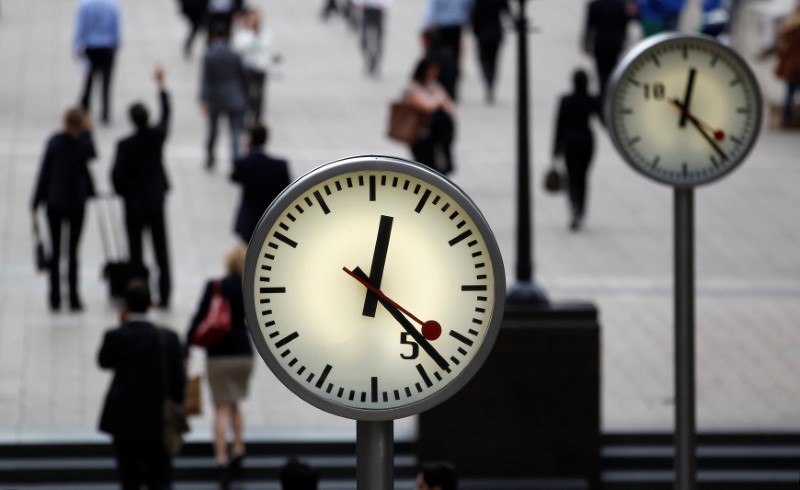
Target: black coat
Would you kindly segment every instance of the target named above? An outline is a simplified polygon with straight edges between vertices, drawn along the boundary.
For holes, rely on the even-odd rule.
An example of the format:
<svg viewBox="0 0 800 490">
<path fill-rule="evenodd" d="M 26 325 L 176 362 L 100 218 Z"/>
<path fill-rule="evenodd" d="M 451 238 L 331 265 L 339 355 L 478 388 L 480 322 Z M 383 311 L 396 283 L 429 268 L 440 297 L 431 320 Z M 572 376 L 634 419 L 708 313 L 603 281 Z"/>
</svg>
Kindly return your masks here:
<svg viewBox="0 0 800 490">
<path fill-rule="evenodd" d="M 472 10 L 471 20 L 473 31 L 480 41 L 496 41 L 502 39 L 504 30 L 501 17 L 504 15 L 510 16 L 510 12 L 508 0 L 475 0 Z"/>
<path fill-rule="evenodd" d="M 161 117 L 158 125 L 140 130 L 130 136 L 119 141 L 112 171 L 112 181 L 115 190 L 124 200 L 128 217 L 141 220 L 145 214 L 163 206 L 166 193 L 169 188 L 169 183 L 164 166 L 163 149 L 167 137 L 170 112 L 169 95 L 165 92 L 160 92 Z"/>
<path fill-rule="evenodd" d="M 254 151 L 235 162 L 231 180 L 238 183 L 242 186 L 242 196 L 234 227 L 235 233 L 248 243 L 262 215 L 272 202 L 290 183 L 287 160 L 273 158 L 259 151 Z"/>
<path fill-rule="evenodd" d="M 249 334 L 246 324 L 243 300 L 242 283 L 241 277 L 230 275 L 221 280 L 221 293 L 228 301 L 230 305 L 232 326 L 231 331 L 216 343 L 207 349 L 207 356 L 211 357 L 234 356 L 252 356 L 253 352 Z M 188 347 L 191 343 L 192 336 L 207 314 L 214 291 L 214 281 L 209 281 L 206 285 L 197 311 L 193 319 L 187 335 L 186 350 L 185 355 L 188 355 Z"/>
<path fill-rule="evenodd" d="M 153 441 L 161 440 L 163 425 L 163 402 L 165 395 L 162 366 L 162 351 L 159 342 L 159 329 L 149 321 L 136 320 L 107 331 L 97 360 L 101 367 L 114 370 L 114 376 L 107 395 L 100 420 L 100 430 L 116 437 Z M 163 337 L 170 398 L 178 403 L 184 403 L 185 373 L 180 343 L 177 335 L 172 331 L 161 329 L 164 333 Z"/>
<path fill-rule="evenodd" d="M 91 133 L 85 132 L 75 139 L 66 133 L 59 133 L 51 137 L 47 144 L 32 200 L 32 209 L 44 203 L 49 208 L 65 212 L 83 208 L 87 200 L 95 195 L 95 187 L 88 166 L 88 162 L 97 156 Z"/>
<path fill-rule="evenodd" d="M 587 94 L 574 93 L 561 98 L 557 116 L 555 140 L 553 155 L 557 156 L 562 155 L 568 156 L 573 155 L 582 155 L 590 157 L 593 153 L 593 136 L 590 126 L 590 119 L 592 115 L 599 116 L 600 104 L 597 97 Z"/>
<path fill-rule="evenodd" d="M 588 6 L 586 24 L 584 34 L 584 47 L 586 51 L 599 55 L 617 56 L 622 50 L 626 39 L 628 23 L 630 19 L 626 6 L 627 0 L 592 0 Z"/>
</svg>

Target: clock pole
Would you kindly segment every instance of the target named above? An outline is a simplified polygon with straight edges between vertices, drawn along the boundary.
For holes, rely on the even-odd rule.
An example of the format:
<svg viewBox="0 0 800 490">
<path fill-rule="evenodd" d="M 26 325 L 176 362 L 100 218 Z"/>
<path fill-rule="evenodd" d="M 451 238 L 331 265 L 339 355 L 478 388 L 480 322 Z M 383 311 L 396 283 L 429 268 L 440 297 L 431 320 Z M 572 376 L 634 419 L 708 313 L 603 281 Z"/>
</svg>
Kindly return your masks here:
<svg viewBox="0 0 800 490">
<path fill-rule="evenodd" d="M 695 489 L 696 471 L 695 362 L 694 257 L 694 202 L 693 189 L 676 187 L 674 202 L 674 240 L 675 338 L 675 467 L 676 477 L 674 490 L 691 490 Z"/>
<path fill-rule="evenodd" d="M 519 5 L 516 22 L 518 41 L 518 69 L 517 144 L 518 155 L 517 186 L 517 252 L 516 281 L 509 290 L 507 296 L 509 303 L 520 305 L 535 306 L 547 305 L 548 301 L 544 291 L 533 281 L 534 267 L 532 256 L 532 206 L 530 178 L 530 151 L 528 77 L 528 47 L 527 43 L 528 23 L 526 15 L 526 0 L 518 0 Z"/>
<path fill-rule="evenodd" d="M 358 420 L 357 425 L 357 490 L 393 490 L 394 474 L 393 421 L 364 421 Z"/>
</svg>

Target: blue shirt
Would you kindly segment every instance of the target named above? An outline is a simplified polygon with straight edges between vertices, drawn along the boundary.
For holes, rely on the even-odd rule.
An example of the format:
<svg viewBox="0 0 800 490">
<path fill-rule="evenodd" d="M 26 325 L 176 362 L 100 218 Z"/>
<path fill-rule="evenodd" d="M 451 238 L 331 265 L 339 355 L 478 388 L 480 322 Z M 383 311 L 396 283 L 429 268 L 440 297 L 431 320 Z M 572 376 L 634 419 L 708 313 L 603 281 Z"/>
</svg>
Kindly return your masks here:
<svg viewBox="0 0 800 490">
<path fill-rule="evenodd" d="M 454 26 L 466 24 L 469 20 L 472 6 L 472 0 L 429 0 L 429 6 L 425 21 L 425 27 L 442 26 Z"/>
<path fill-rule="evenodd" d="M 74 40 L 74 47 L 77 51 L 87 48 L 117 48 L 120 42 L 119 8 L 117 0 L 81 0 L 79 5 L 77 23 Z"/>
</svg>

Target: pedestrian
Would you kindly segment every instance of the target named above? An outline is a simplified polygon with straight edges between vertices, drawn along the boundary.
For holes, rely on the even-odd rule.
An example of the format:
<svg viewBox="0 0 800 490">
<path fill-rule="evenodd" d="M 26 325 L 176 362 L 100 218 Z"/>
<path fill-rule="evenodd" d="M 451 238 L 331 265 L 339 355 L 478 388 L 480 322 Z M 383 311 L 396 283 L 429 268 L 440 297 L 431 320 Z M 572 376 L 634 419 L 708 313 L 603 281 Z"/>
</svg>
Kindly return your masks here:
<svg viewBox="0 0 800 490">
<path fill-rule="evenodd" d="M 788 127 L 792 125 L 796 93 L 800 84 L 800 0 L 798 0 L 794 9 L 781 23 L 778 29 L 777 44 L 778 64 L 775 71 L 777 77 L 785 81 L 786 85 L 786 94 L 781 114 L 781 127 Z"/>
<path fill-rule="evenodd" d="M 208 23 L 207 17 L 208 11 L 208 0 L 180 0 L 181 10 L 189 25 L 189 31 L 183 47 L 184 56 L 188 59 L 191 55 L 192 47 L 195 38 Z"/>
<path fill-rule="evenodd" d="M 427 57 L 418 62 L 403 96 L 405 102 L 428 116 L 428 124 L 423 136 L 416 142 L 411 145 L 411 150 L 415 160 L 446 175 L 452 172 L 454 168 L 454 162 L 451 148 L 455 135 L 455 125 L 453 116 L 454 102 L 437 80 L 439 68 L 435 60 Z"/>
<path fill-rule="evenodd" d="M 381 60 L 383 48 L 383 36 L 385 21 L 385 12 L 391 4 L 393 0 L 353 0 L 354 6 L 361 9 L 361 34 L 360 45 L 365 61 L 365 68 L 367 73 L 371 76 L 376 76 Z"/>
<path fill-rule="evenodd" d="M 95 195 L 94 183 L 88 168 L 88 162 L 97 156 L 91 132 L 91 119 L 81 108 L 71 108 L 64 114 L 64 129 L 50 138 L 47 143 L 33 195 L 31 209 L 34 216 L 39 205 L 45 205 L 51 243 L 52 258 L 49 267 L 49 306 L 52 311 L 58 311 L 61 303 L 61 278 L 62 232 L 67 224 L 68 236 L 68 277 L 70 310 L 80 312 L 83 308 L 78 289 L 78 248 L 82 232 L 86 201 Z"/>
<path fill-rule="evenodd" d="M 604 96 L 608 80 L 625 46 L 629 21 L 637 15 L 635 3 L 629 0 L 592 0 L 587 6 L 586 22 L 584 30 L 583 45 L 585 52 L 594 57 L 601 101 Z"/>
<path fill-rule="evenodd" d="M 214 151 L 217 135 L 218 119 L 223 115 L 228 117 L 230 129 L 231 163 L 239 157 L 240 138 L 243 124 L 243 115 L 247 105 L 247 82 L 245 70 L 241 57 L 232 50 L 228 42 L 228 32 L 220 28 L 211 28 L 211 42 L 204 57 L 202 71 L 200 100 L 201 108 L 208 118 L 207 148 L 206 169 L 212 169 L 215 162 Z"/>
<path fill-rule="evenodd" d="M 280 472 L 281 490 L 318 490 L 319 473 L 310 466 L 292 457 L 281 467 Z"/>
<path fill-rule="evenodd" d="M 160 67 L 155 70 L 154 77 L 158 88 L 160 105 L 160 117 L 156 126 L 150 126 L 148 109 L 140 102 L 130 105 L 129 114 L 135 133 L 118 141 L 111 177 L 114 189 L 123 199 L 125 206 L 125 222 L 131 266 L 135 274 L 144 277 L 143 248 L 143 232 L 148 229 L 152 238 L 154 253 L 159 270 L 159 308 L 168 308 L 171 290 L 171 279 L 165 211 L 166 194 L 169 188 L 169 181 L 164 165 L 164 147 L 168 135 L 170 115 L 170 99 L 165 87 L 164 70 Z"/>
<path fill-rule="evenodd" d="M 717 38 L 722 38 L 723 35 L 728 32 L 730 24 L 732 7 L 732 0 L 704 0 L 702 6 L 702 14 L 700 32 L 706 35 Z"/>
<path fill-rule="evenodd" d="M 457 100 L 457 84 L 460 77 L 461 47 L 462 28 L 469 22 L 472 9 L 472 0 L 428 0 L 428 7 L 424 23 L 424 30 L 435 30 L 439 45 L 444 52 L 451 56 L 455 64 L 456 71 L 454 88 L 450 95 L 453 100 Z"/>
<path fill-rule="evenodd" d="M 685 0 L 637 0 L 637 9 L 642 30 L 643 35 L 646 37 L 665 31 L 675 31 L 678 27 L 678 23 L 684 4 Z"/>
<path fill-rule="evenodd" d="M 265 146 L 268 141 L 269 135 L 268 129 L 262 125 L 258 124 L 249 130 L 249 154 L 241 158 L 235 162 L 231 180 L 242 186 L 242 196 L 235 223 L 235 231 L 245 244 L 249 243 L 252 235 L 261 217 L 271 203 L 290 183 L 287 160 L 272 157 L 265 153 Z"/>
<path fill-rule="evenodd" d="M 227 256 L 225 262 L 227 273 L 222 279 L 209 281 L 205 286 L 201 300 L 188 332 L 186 356 L 194 334 L 207 315 L 214 296 L 219 295 L 226 300 L 230 308 L 230 331 L 212 345 L 206 348 L 206 373 L 214 406 L 213 430 L 214 436 L 214 455 L 220 471 L 221 480 L 226 482 L 240 470 L 245 453 L 244 434 L 244 420 L 239 405 L 248 394 L 249 383 L 253 368 L 253 352 L 247 327 L 245 321 L 242 286 L 242 278 L 245 254 L 245 246 L 237 245 Z M 230 453 L 228 447 L 228 431 L 232 431 L 233 439 Z"/>
<path fill-rule="evenodd" d="M 495 86 L 497 61 L 499 50 L 502 44 L 504 33 L 503 18 L 511 18 L 508 0 L 475 0 L 472 10 L 471 17 L 472 28 L 477 40 L 479 62 L 485 86 L 485 99 L 487 104 L 493 104 L 495 99 Z"/>
<path fill-rule="evenodd" d="M 244 64 L 247 78 L 247 107 L 245 118 L 249 126 L 261 122 L 265 110 L 266 92 L 266 86 L 269 74 L 275 63 L 279 62 L 280 56 L 273 54 L 273 33 L 262 26 L 261 17 L 258 11 L 254 9 L 248 9 L 241 17 L 241 21 L 234 31 L 232 42 L 233 49 L 240 55 Z"/>
<path fill-rule="evenodd" d="M 588 76 L 585 71 L 579 69 L 573 73 L 573 92 L 562 97 L 560 101 L 557 116 L 553 159 L 564 156 L 568 177 L 569 199 L 572 217 L 570 224 L 570 229 L 575 232 L 581 227 L 585 212 L 585 206 L 587 182 L 587 172 L 593 156 L 594 142 L 593 134 L 590 125 L 590 119 L 592 115 L 599 117 L 600 110 L 598 98 L 590 94 L 588 90 Z"/>
<path fill-rule="evenodd" d="M 458 484 L 457 473 L 453 465 L 447 462 L 438 462 L 436 463 L 427 463 L 422 465 L 418 471 L 416 485 L 416 490 L 457 490 Z"/>
<path fill-rule="evenodd" d="M 106 330 L 98 357 L 100 367 L 115 372 L 105 400 L 100 421 L 100 430 L 112 436 L 119 477 L 122 490 L 139 490 L 143 484 L 150 490 L 171 489 L 172 475 L 172 463 L 163 441 L 164 423 L 164 401 L 169 398 L 176 404 L 183 405 L 186 378 L 178 336 L 171 330 L 157 326 L 146 316 L 152 300 L 146 282 L 134 280 L 128 284 L 125 295 L 125 305 L 120 312 L 120 327 Z"/>
<path fill-rule="evenodd" d="M 439 32 L 434 28 L 430 28 L 422 32 L 421 37 L 424 56 L 430 59 L 436 63 L 439 69 L 437 79 L 439 83 L 445 90 L 450 98 L 454 100 L 458 78 L 458 70 L 457 61 L 451 50 L 443 46 L 441 42 Z"/>
<path fill-rule="evenodd" d="M 112 74 L 116 52 L 121 40 L 120 29 L 120 15 L 117 0 L 81 0 L 78 9 L 77 23 L 73 42 L 75 53 L 83 57 L 86 64 L 86 72 L 83 93 L 81 99 L 81 106 L 89 113 L 93 81 L 98 73 L 102 79 L 102 100 L 101 121 L 104 125 L 110 122 L 110 95 Z"/>
<path fill-rule="evenodd" d="M 215 30 L 226 33 L 230 35 L 234 19 L 237 14 L 243 10 L 244 6 L 244 0 L 207 0 L 207 6 L 208 32 Z"/>
</svg>

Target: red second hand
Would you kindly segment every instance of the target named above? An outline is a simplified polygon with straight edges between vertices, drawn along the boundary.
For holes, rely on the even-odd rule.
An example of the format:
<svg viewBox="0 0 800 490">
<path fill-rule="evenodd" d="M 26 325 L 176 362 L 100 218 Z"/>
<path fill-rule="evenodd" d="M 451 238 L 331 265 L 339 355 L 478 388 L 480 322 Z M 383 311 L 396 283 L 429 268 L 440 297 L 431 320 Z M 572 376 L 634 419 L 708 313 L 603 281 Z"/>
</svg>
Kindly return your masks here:
<svg viewBox="0 0 800 490">
<path fill-rule="evenodd" d="M 369 290 L 403 313 L 411 319 L 422 326 L 422 335 L 428 340 L 436 340 L 441 334 L 442 329 L 439 323 L 434 320 L 423 322 L 414 315 L 387 296 L 380 290 L 351 271 L 347 268 L 343 266 L 343 270 L 349 275 L 358 281 Z"/>
</svg>

